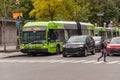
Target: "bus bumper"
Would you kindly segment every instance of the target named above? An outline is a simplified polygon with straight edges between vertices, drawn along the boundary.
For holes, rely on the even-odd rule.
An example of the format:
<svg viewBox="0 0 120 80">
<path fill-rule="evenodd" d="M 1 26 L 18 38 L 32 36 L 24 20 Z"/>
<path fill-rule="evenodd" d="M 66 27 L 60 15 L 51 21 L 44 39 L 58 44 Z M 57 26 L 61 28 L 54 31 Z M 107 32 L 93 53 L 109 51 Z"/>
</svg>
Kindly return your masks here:
<svg viewBox="0 0 120 80">
<path fill-rule="evenodd" d="M 23 53 L 37 53 L 48 52 L 48 49 L 25 49 L 23 50 L 19 50 Z"/>
</svg>

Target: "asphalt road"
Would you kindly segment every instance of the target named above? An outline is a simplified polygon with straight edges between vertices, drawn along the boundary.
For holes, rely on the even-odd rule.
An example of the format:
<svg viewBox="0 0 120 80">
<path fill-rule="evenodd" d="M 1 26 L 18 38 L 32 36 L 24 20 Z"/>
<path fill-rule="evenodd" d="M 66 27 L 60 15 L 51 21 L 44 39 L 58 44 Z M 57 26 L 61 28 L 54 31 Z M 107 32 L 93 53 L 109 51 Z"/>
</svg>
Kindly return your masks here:
<svg viewBox="0 0 120 80">
<path fill-rule="evenodd" d="M 14 52 L 16 53 L 0 53 L 0 80 L 120 80 L 120 75 L 119 77 L 120 71 L 119 69 L 120 65 L 120 56 L 113 56 L 107 57 L 107 63 L 103 62 L 101 58 L 101 61 L 99 62 L 97 62 L 97 57 L 100 56 L 100 53 L 96 53 L 96 55 L 90 55 L 87 57 L 81 57 L 71 56 L 67 58 L 63 58 L 62 55 L 39 55 L 35 57 L 29 56 L 27 56 L 19 52 Z"/>
</svg>

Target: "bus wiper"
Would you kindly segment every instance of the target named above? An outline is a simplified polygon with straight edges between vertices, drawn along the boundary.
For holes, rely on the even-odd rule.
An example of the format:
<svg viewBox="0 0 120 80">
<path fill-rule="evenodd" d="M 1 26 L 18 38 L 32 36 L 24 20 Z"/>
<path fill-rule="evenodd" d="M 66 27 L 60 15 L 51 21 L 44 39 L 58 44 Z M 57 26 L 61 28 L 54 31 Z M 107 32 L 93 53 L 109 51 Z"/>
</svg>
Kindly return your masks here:
<svg viewBox="0 0 120 80">
<path fill-rule="evenodd" d="M 34 41 L 31 43 L 36 44 L 40 44 L 38 43 L 42 44 L 40 43 L 44 44 L 42 42 L 38 41 Z"/>
<path fill-rule="evenodd" d="M 24 44 L 28 44 L 28 42 L 21 42 Z"/>
</svg>

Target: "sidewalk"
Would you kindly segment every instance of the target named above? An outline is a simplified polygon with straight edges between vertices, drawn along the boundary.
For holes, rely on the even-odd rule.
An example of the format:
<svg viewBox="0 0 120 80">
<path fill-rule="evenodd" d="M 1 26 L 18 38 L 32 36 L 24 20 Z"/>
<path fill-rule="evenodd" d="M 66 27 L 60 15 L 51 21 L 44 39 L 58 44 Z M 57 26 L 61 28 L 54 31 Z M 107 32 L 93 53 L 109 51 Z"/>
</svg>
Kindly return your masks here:
<svg viewBox="0 0 120 80">
<path fill-rule="evenodd" d="M 8 53 L 4 52 L 0 52 L 0 59 L 9 57 L 13 57 L 23 55 L 22 53 L 18 52 L 13 52 L 9 53 L 11 52 Z"/>
<path fill-rule="evenodd" d="M 4 46 L 0 46 L 0 52 L 18 52 L 20 50 L 15 48 L 17 47 L 15 46 L 6 46 L 6 51 L 4 50 Z"/>
</svg>

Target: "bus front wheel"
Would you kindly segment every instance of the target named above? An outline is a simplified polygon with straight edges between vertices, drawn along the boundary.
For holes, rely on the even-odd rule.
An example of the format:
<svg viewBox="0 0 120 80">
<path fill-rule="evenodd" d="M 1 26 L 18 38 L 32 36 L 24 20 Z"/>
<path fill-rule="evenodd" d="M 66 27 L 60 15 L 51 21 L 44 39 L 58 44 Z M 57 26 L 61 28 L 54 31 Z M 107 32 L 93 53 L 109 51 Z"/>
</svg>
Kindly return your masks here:
<svg viewBox="0 0 120 80">
<path fill-rule="evenodd" d="M 56 54 L 60 54 L 60 47 L 58 45 L 56 48 Z"/>
</svg>

